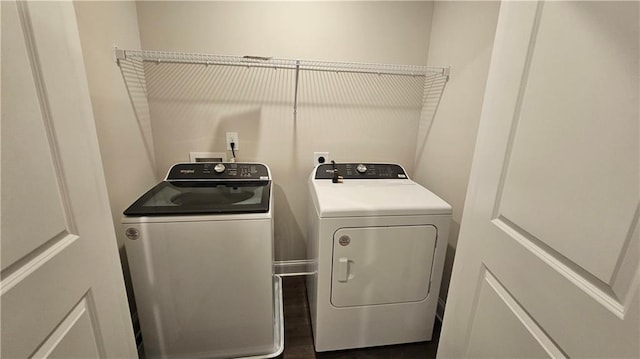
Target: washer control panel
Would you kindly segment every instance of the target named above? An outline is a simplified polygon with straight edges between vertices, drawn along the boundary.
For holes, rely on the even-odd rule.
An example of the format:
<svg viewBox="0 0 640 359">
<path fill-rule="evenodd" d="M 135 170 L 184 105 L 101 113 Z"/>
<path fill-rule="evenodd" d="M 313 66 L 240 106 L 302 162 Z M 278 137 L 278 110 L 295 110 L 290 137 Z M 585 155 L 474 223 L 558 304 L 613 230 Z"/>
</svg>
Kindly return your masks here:
<svg viewBox="0 0 640 359">
<path fill-rule="evenodd" d="M 200 180 L 270 180 L 268 169 L 265 165 L 256 163 L 207 163 L 201 162 L 199 163 L 179 163 L 172 166 L 166 178 L 167 181 L 178 180 L 185 180 L 189 181 Z"/>
<path fill-rule="evenodd" d="M 396 164 L 368 163 L 336 163 L 335 166 L 332 164 L 323 164 L 318 166 L 314 177 L 316 179 L 332 179 L 335 172 L 345 180 L 352 179 L 409 179 L 402 167 Z"/>
</svg>

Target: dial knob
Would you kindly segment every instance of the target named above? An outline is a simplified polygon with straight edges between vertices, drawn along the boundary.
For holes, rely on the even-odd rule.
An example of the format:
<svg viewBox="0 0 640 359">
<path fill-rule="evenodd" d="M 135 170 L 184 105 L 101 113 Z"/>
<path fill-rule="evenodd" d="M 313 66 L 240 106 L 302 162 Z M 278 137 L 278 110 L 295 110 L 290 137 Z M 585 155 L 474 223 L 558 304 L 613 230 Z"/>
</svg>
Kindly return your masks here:
<svg viewBox="0 0 640 359">
<path fill-rule="evenodd" d="M 356 170 L 360 173 L 365 173 L 367 171 L 367 167 L 363 164 L 359 164 L 358 166 L 357 164 Z"/>
<path fill-rule="evenodd" d="M 220 163 L 219 163 L 214 166 L 214 170 L 216 173 L 220 173 L 224 172 L 226 168 L 224 164 Z"/>
</svg>

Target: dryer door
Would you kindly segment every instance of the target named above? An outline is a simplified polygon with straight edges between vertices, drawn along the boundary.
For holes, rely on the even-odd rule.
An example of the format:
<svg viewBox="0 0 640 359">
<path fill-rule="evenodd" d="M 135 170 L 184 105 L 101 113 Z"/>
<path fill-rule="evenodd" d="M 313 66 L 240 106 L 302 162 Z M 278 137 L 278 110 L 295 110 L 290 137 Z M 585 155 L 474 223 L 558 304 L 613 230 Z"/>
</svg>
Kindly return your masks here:
<svg viewBox="0 0 640 359">
<path fill-rule="evenodd" d="M 429 225 L 411 226 L 348 228 L 341 228 L 334 234 L 331 303 L 337 307 L 345 307 L 422 301 L 428 296 L 437 232 L 436 227 Z"/>
</svg>

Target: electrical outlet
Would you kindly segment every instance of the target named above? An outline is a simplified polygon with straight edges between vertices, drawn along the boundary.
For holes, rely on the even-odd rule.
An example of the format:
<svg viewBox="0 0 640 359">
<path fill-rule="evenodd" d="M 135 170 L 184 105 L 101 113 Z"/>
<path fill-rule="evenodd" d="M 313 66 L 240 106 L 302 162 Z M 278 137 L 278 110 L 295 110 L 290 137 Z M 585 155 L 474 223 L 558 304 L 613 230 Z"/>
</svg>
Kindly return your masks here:
<svg viewBox="0 0 640 359">
<path fill-rule="evenodd" d="M 329 163 L 329 152 L 314 152 L 314 164 L 313 162 L 314 167 L 320 164 Z"/>
<path fill-rule="evenodd" d="M 234 150 L 237 151 L 239 150 L 239 137 L 237 132 L 226 132 L 226 146 L 227 150 L 232 150 L 231 145 L 232 141 L 235 145 Z"/>
</svg>

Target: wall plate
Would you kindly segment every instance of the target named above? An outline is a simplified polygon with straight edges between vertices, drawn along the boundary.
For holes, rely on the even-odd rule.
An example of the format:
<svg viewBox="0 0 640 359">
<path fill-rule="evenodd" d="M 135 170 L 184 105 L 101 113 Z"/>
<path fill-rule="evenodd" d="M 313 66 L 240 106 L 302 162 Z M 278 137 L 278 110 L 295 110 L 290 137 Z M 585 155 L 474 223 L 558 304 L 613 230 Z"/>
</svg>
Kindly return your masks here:
<svg viewBox="0 0 640 359">
<path fill-rule="evenodd" d="M 329 157 L 329 152 L 314 152 L 313 160 L 314 160 L 313 166 L 315 167 L 316 166 L 320 164 L 328 163 L 330 162 Z"/>
<path fill-rule="evenodd" d="M 237 132 L 226 132 L 226 142 L 227 150 L 231 151 L 231 141 L 235 144 L 234 148 L 235 152 L 239 150 L 239 136 Z"/>
</svg>

